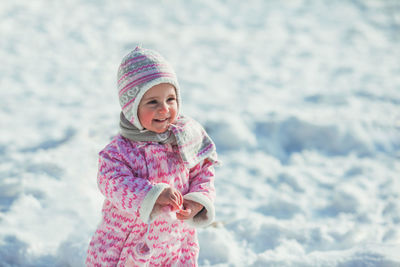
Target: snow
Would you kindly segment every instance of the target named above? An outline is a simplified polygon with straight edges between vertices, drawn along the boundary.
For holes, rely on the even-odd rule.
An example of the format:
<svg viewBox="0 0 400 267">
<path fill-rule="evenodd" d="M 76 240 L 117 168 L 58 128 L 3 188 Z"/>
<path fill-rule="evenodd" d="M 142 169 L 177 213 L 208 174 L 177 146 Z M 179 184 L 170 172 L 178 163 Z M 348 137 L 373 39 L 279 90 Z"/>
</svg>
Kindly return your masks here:
<svg viewBox="0 0 400 267">
<path fill-rule="evenodd" d="M 96 186 L 97 154 L 118 131 L 119 109 L 116 86 L 116 71 L 122 56 L 138 44 L 158 51 L 166 57 L 175 68 L 182 88 L 183 112 L 199 120 L 216 142 L 223 166 L 217 169 L 216 223 L 199 231 L 201 266 L 400 266 L 400 107 L 400 3 L 396 1 L 308 1 L 262 1 L 212 0 L 198 1 L 82 1 L 17 0 L 0 2 L 0 123 L 0 266 L 82 266 L 89 240 L 98 222 L 103 198 Z"/>
</svg>

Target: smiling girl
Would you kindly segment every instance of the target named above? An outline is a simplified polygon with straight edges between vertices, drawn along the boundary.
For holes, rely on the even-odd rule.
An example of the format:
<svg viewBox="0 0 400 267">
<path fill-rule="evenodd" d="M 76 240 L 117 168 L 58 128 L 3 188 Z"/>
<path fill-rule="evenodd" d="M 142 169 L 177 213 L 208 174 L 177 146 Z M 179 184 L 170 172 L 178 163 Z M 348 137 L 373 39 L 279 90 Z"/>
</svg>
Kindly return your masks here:
<svg viewBox="0 0 400 267">
<path fill-rule="evenodd" d="M 180 90 L 174 70 L 163 57 L 154 51 L 138 47 L 123 58 L 118 73 L 118 82 L 119 98 L 122 109 L 120 117 L 120 132 L 99 154 L 98 186 L 105 198 L 102 210 L 102 219 L 90 242 L 86 262 L 87 266 L 197 266 L 199 247 L 195 228 L 209 225 L 213 220 L 215 215 L 213 202 L 215 197 L 214 180 L 214 166 L 218 163 L 215 146 L 201 125 L 192 119 L 179 113 L 181 105 Z"/>
</svg>

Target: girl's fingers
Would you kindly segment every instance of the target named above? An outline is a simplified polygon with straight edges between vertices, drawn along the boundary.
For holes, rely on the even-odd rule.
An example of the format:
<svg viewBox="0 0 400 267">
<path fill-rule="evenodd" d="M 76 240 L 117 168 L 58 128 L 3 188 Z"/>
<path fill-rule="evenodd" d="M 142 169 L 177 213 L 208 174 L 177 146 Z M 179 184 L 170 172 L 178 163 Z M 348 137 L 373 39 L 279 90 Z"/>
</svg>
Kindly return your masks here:
<svg viewBox="0 0 400 267">
<path fill-rule="evenodd" d="M 173 207 L 173 210 L 178 210 L 180 209 L 180 205 L 179 205 L 175 196 L 171 196 L 170 199 L 171 200 L 170 203 Z"/>
<path fill-rule="evenodd" d="M 165 202 L 163 202 L 167 205 L 171 205 L 173 210 L 180 210 L 182 206 L 183 202 L 183 198 L 181 193 L 177 190 L 175 189 L 169 188 L 167 192 L 166 191 Z"/>
<path fill-rule="evenodd" d="M 178 205 L 181 206 L 183 202 L 183 198 L 181 194 L 180 195 L 180 191 L 179 193 L 178 191 L 174 193 L 177 198 Z"/>
<path fill-rule="evenodd" d="M 176 216 L 178 220 L 186 220 L 190 218 L 188 216 L 184 216 L 180 214 L 177 214 Z"/>
<path fill-rule="evenodd" d="M 181 215 L 185 217 L 190 215 L 191 214 L 191 210 L 190 209 L 186 209 L 184 210 L 180 210 L 177 214 Z"/>
</svg>

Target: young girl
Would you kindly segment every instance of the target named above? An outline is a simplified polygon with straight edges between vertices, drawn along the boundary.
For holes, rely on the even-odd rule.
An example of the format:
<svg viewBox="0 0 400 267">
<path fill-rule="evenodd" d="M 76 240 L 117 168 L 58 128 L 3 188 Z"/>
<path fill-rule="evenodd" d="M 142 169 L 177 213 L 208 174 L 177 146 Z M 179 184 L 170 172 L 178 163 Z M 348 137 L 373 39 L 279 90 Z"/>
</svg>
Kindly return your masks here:
<svg viewBox="0 0 400 267">
<path fill-rule="evenodd" d="M 197 266 L 199 247 L 195 227 L 208 226 L 213 220 L 215 215 L 213 203 L 215 196 L 214 181 L 214 166 L 217 162 L 217 156 L 214 144 L 205 131 L 197 122 L 178 113 L 181 107 L 180 89 L 174 71 L 161 55 L 153 51 L 137 47 L 123 59 L 118 71 L 118 81 L 119 99 L 122 109 L 120 116 L 120 132 L 99 154 L 98 186 L 105 199 L 102 210 L 102 220 L 90 242 L 86 262 L 87 266 Z"/>
</svg>

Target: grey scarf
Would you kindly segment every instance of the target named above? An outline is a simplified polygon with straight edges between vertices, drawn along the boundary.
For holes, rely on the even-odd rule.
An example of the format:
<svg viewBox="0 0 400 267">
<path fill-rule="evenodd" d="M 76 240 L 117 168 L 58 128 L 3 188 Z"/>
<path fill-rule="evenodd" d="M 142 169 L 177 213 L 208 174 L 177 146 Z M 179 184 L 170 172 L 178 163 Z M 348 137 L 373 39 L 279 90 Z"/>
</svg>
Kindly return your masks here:
<svg viewBox="0 0 400 267">
<path fill-rule="evenodd" d="M 164 144 L 176 144 L 176 140 L 174 134 L 170 131 L 160 134 L 147 130 L 140 130 L 127 120 L 123 113 L 121 111 L 120 116 L 120 131 L 122 136 L 133 141 L 145 142 L 146 141 L 158 142 Z"/>
</svg>

